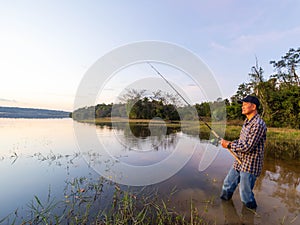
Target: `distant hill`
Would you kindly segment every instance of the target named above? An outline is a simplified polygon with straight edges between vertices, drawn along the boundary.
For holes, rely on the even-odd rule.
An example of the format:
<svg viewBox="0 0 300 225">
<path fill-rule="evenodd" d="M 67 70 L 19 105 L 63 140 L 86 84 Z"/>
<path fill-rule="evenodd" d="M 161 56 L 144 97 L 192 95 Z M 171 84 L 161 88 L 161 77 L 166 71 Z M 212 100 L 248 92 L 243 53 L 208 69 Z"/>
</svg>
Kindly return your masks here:
<svg viewBox="0 0 300 225">
<path fill-rule="evenodd" d="M 0 118 L 68 118 L 70 114 L 70 112 L 55 110 L 42 109 L 30 108 L 9 107 L 4 107 L 0 106 Z"/>
</svg>

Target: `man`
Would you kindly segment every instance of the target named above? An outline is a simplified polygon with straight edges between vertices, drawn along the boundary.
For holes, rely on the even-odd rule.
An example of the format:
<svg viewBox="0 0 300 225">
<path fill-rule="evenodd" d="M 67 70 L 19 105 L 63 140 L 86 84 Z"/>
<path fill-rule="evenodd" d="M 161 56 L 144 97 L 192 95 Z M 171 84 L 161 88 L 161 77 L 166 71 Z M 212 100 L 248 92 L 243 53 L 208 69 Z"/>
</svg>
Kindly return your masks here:
<svg viewBox="0 0 300 225">
<path fill-rule="evenodd" d="M 239 189 L 241 201 L 245 204 L 245 206 L 251 209 L 256 209 L 257 207 L 256 201 L 254 197 L 253 191 L 256 179 L 260 174 L 263 166 L 264 148 L 266 137 L 266 133 L 267 129 L 265 123 L 260 116 L 257 111 L 260 104 L 259 100 L 253 96 L 248 96 L 238 102 L 242 105 L 242 112 L 246 117 L 240 135 L 239 139 L 231 142 L 223 139 L 221 141 L 221 145 L 225 148 L 230 149 L 237 154 L 241 161 L 241 164 L 236 160 L 228 173 L 224 181 L 220 198 L 224 200 L 230 200 L 238 184 L 240 184 Z"/>
</svg>

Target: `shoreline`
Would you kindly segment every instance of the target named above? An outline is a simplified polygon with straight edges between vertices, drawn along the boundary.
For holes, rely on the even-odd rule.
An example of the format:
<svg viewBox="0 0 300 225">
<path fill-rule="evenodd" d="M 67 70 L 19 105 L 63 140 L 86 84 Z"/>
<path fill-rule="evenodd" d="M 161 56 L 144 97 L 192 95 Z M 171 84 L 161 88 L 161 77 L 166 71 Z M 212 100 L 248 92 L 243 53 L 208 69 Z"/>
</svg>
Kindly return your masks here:
<svg viewBox="0 0 300 225">
<path fill-rule="evenodd" d="M 266 144 L 265 151 L 265 156 L 280 159 L 289 159 L 296 160 L 300 159 L 300 129 L 284 128 L 268 127 Z M 97 126 L 109 126 L 111 127 L 113 123 L 116 123 L 120 129 L 125 129 L 128 123 L 130 127 L 134 126 L 138 126 L 145 127 L 146 130 L 149 125 L 150 121 L 152 126 L 161 124 L 165 124 L 166 127 L 174 130 L 181 131 L 182 121 L 164 121 L 159 119 L 157 120 L 144 119 L 110 118 L 97 118 L 94 120 L 82 120 L 80 121 L 76 120 L 74 121 L 85 123 L 94 124 Z M 225 132 L 224 139 L 233 140 L 238 138 L 242 127 L 243 121 L 233 120 L 235 121 L 227 121 L 225 126 L 223 122 L 214 122 L 216 123 L 207 122 L 214 127 L 213 128 L 216 132 L 221 134 Z M 199 126 L 193 121 L 183 121 L 184 133 L 192 135 L 198 135 L 202 139 L 209 139 L 210 135 L 210 130 L 199 120 Z"/>
</svg>

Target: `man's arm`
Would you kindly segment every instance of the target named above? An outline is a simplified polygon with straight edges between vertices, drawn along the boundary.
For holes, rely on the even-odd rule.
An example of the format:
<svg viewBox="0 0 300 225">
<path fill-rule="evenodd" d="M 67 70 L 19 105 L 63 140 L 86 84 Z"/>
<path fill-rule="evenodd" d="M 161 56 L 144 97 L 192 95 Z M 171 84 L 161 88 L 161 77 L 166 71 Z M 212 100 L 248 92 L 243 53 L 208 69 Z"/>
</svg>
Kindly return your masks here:
<svg viewBox="0 0 300 225">
<path fill-rule="evenodd" d="M 245 137 L 241 137 L 237 140 L 232 142 L 231 145 L 232 150 L 233 150 L 236 152 L 251 152 L 254 148 L 259 142 L 265 133 L 265 126 L 264 126 L 261 124 L 254 124 L 245 135 Z"/>
</svg>

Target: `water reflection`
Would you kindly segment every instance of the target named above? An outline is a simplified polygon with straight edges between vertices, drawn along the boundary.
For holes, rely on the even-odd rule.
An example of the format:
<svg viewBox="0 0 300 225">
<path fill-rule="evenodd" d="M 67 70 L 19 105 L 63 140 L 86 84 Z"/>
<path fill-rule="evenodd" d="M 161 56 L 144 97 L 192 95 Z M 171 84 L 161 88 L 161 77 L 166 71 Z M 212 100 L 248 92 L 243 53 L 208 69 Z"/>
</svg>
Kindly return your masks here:
<svg viewBox="0 0 300 225">
<path fill-rule="evenodd" d="M 121 126 L 117 126 L 119 130 L 123 130 L 121 134 L 116 136 L 125 148 L 129 150 L 143 151 L 144 152 L 154 150 L 158 151 L 161 150 L 171 149 L 176 145 L 177 141 L 176 135 L 171 135 L 180 132 L 180 128 L 174 128 L 166 127 L 166 125 L 161 123 L 155 124 L 140 124 L 128 123 Z"/>
<path fill-rule="evenodd" d="M 34 196 L 47 196 L 51 186 L 51 195 L 57 199 L 65 199 L 65 195 L 71 196 L 70 192 L 66 192 L 66 183 L 70 188 L 76 179 L 91 185 L 91 180 L 96 180 L 100 176 L 91 168 L 95 164 L 105 164 L 108 170 L 120 161 L 130 163 L 134 165 L 148 165 L 168 157 L 173 151 L 178 142 L 178 137 L 183 134 L 176 128 L 167 128 L 165 135 L 157 135 L 161 130 L 151 132 L 153 137 L 147 135 L 151 133 L 149 126 L 142 125 L 138 126 L 120 124 L 117 128 L 105 125 L 96 127 L 98 138 L 109 147 L 116 160 L 108 162 L 102 157 L 102 153 L 92 146 L 86 151 L 80 152 L 76 146 L 76 141 L 73 134 L 73 125 L 71 120 L 7 120 L 0 119 L 0 134 L 1 138 L 0 149 L 0 178 L 1 182 L 0 191 L 0 220 L 6 215 L 18 208 L 20 217 L 28 215 L 27 206 Z M 183 214 L 190 215 L 191 203 L 197 209 L 200 215 L 217 224 L 279 224 L 283 221 L 287 223 L 300 224 L 300 165 L 299 161 L 288 161 L 272 160 L 267 156 L 262 174 L 257 181 L 254 191 L 258 202 L 258 208 L 256 212 L 252 212 L 243 208 L 237 191 L 230 202 L 223 202 L 218 198 L 223 180 L 233 160 L 225 150 L 221 150 L 213 164 L 202 172 L 198 171 L 199 162 L 203 154 L 203 146 L 199 145 L 189 162 L 173 176 L 161 183 L 146 188 L 156 188 L 162 199 L 170 194 L 170 190 L 176 189 L 171 198 L 170 205 Z M 99 190 L 93 186 L 83 194 L 94 196 L 99 195 Z M 199 141 L 199 136 L 186 135 L 187 140 Z M 136 148 L 153 150 L 141 154 L 134 150 Z M 111 191 L 106 187 L 108 195 L 112 195 Z M 92 125 L 80 124 L 86 128 Z M 113 136 L 118 136 L 117 140 L 113 141 Z"/>
<path fill-rule="evenodd" d="M 178 143 L 178 133 L 176 133 L 176 129 L 171 128 L 161 132 L 161 127 L 149 127 L 142 124 L 137 125 L 120 123 L 121 124 L 117 124 L 118 129 L 115 129 L 111 126 L 99 126 L 96 130 L 99 141 L 115 160 L 135 165 L 142 165 L 146 166 L 162 160 L 169 156 L 173 151 Z M 102 155 L 99 148 L 93 149 L 91 149 L 83 153 L 88 155 L 89 158 L 88 162 L 93 162 L 93 165 L 101 164 L 104 158 L 98 157 Z"/>
<path fill-rule="evenodd" d="M 238 211 L 235 206 L 233 201 L 231 200 L 229 201 L 222 201 L 221 203 L 223 211 L 224 219 L 224 224 L 247 224 L 251 225 L 254 224 L 256 212 L 247 208 L 243 205 L 242 208 L 241 212 L 239 215 Z"/>
<path fill-rule="evenodd" d="M 267 181 L 274 187 L 271 194 L 270 192 L 270 197 L 280 199 L 280 206 L 284 205 L 290 213 L 295 213 L 299 214 L 300 212 L 300 165 L 299 161 L 293 161 L 289 163 L 285 163 L 281 161 L 270 161 L 265 165 L 264 176 L 264 181 Z"/>
</svg>

